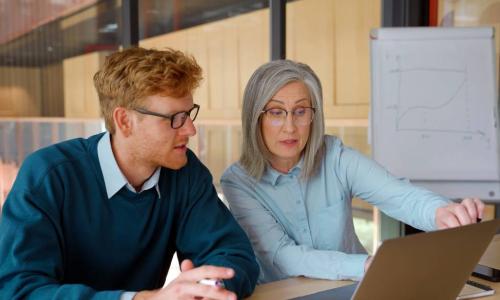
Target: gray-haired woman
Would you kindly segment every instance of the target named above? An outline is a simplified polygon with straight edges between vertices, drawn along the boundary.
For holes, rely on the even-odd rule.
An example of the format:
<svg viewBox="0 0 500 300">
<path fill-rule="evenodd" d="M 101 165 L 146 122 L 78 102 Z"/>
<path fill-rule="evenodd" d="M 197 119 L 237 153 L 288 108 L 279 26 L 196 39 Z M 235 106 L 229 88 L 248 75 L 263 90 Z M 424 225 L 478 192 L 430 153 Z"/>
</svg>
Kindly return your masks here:
<svg viewBox="0 0 500 300">
<path fill-rule="evenodd" d="M 260 283 L 296 276 L 330 279 L 355 279 L 361 277 L 371 261 L 355 233 L 352 219 L 351 202 L 353 197 L 358 197 L 378 207 L 387 214 L 413 226 L 425 230 L 452 227 L 472 223 L 482 216 L 484 205 L 478 198 L 468 198 L 458 204 L 431 192 L 411 185 L 408 181 L 395 178 L 380 166 L 351 148 L 344 146 L 338 138 L 324 135 L 324 122 L 321 85 L 318 78 L 309 66 L 288 60 L 280 60 L 267 63 L 257 69 L 249 80 L 244 94 L 242 116 L 243 143 L 240 161 L 227 168 L 221 179 L 222 188 L 234 215 L 251 240 L 261 268 Z"/>
</svg>

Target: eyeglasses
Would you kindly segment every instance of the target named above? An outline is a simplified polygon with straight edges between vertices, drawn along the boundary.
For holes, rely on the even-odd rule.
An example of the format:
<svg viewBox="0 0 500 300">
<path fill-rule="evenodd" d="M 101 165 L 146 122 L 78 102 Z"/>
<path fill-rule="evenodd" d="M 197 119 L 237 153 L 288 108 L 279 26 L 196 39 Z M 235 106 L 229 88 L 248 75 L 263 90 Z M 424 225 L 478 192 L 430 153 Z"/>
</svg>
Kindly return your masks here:
<svg viewBox="0 0 500 300">
<path fill-rule="evenodd" d="M 281 108 L 270 108 L 262 111 L 261 113 L 265 115 L 265 116 L 272 126 L 283 126 L 287 118 L 289 112 L 292 114 L 292 120 L 295 125 L 300 126 L 304 126 L 309 125 L 312 121 L 314 117 L 315 112 L 315 108 L 311 107 L 298 107 L 293 110 L 289 111 Z"/>
<path fill-rule="evenodd" d="M 198 104 L 194 104 L 192 108 L 188 111 L 182 111 L 175 113 L 171 115 L 167 115 L 154 112 L 148 110 L 140 107 L 134 108 L 134 110 L 142 114 L 155 116 L 171 120 L 171 129 L 177 129 L 183 126 L 188 117 L 194 122 L 196 118 L 199 111 L 200 106 Z"/>
</svg>

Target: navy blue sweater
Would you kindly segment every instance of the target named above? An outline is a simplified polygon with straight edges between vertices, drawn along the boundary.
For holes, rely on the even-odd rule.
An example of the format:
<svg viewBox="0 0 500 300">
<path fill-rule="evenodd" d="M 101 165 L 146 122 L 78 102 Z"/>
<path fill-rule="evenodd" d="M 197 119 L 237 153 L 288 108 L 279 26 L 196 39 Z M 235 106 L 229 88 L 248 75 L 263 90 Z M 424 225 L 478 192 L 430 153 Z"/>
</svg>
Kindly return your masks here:
<svg viewBox="0 0 500 300">
<path fill-rule="evenodd" d="M 54 145 L 35 152 L 24 161 L 11 191 L 4 205 L 0 222 L 0 299 L 118 299 L 122 291 L 137 291 L 162 287 L 173 255 L 176 250 L 180 261 L 189 257 L 196 266 L 205 265 L 227 266 L 235 269 L 236 277 L 226 281 L 226 287 L 241 297 L 247 296 L 253 291 L 258 275 L 258 266 L 248 239 L 225 206 L 218 198 L 208 169 L 188 150 L 188 164 L 179 170 L 162 168 L 159 183 L 161 199 L 154 188 L 138 194 L 131 192 L 125 187 L 108 200 L 97 154 L 97 144 L 102 134 L 86 139 L 76 139 Z"/>
</svg>

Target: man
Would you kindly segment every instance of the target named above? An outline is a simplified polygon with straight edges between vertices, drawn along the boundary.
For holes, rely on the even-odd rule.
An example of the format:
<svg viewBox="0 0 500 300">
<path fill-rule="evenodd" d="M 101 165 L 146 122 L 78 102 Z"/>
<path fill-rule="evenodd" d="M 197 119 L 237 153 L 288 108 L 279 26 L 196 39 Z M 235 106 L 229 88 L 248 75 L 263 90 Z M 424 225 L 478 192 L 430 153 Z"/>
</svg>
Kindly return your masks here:
<svg viewBox="0 0 500 300">
<path fill-rule="evenodd" d="M 163 51 L 134 48 L 111 54 L 94 78 L 107 131 L 89 138 L 66 141 L 35 152 L 25 160 L 4 206 L 0 227 L 0 294 L 2 299 L 191 299 L 203 297 L 213 299 L 233 299 L 250 295 L 258 276 L 258 267 L 248 239 L 216 194 L 209 171 L 187 147 L 188 141 L 196 132 L 193 122 L 200 107 L 193 103 L 192 93 L 201 80 L 201 69 L 192 57 L 171 49 Z M 173 254 L 176 250 L 181 262 L 181 275 L 162 289 Z M 220 279 L 225 287 L 200 284 L 203 279 Z"/>
</svg>

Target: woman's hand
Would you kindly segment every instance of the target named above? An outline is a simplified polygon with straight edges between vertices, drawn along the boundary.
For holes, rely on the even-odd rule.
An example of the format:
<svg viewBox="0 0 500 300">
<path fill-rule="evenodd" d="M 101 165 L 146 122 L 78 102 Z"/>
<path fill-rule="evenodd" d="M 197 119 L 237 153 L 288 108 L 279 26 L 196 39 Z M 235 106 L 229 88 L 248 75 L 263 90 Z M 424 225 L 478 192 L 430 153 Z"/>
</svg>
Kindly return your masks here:
<svg viewBox="0 0 500 300">
<path fill-rule="evenodd" d="M 476 223 L 478 219 L 482 219 L 483 215 L 484 206 L 485 206 L 483 202 L 477 198 L 465 198 L 459 203 L 451 203 L 443 207 L 438 208 L 436 211 L 436 216 L 435 216 L 437 228 L 442 229 L 456 227 L 469 224 Z"/>
</svg>

